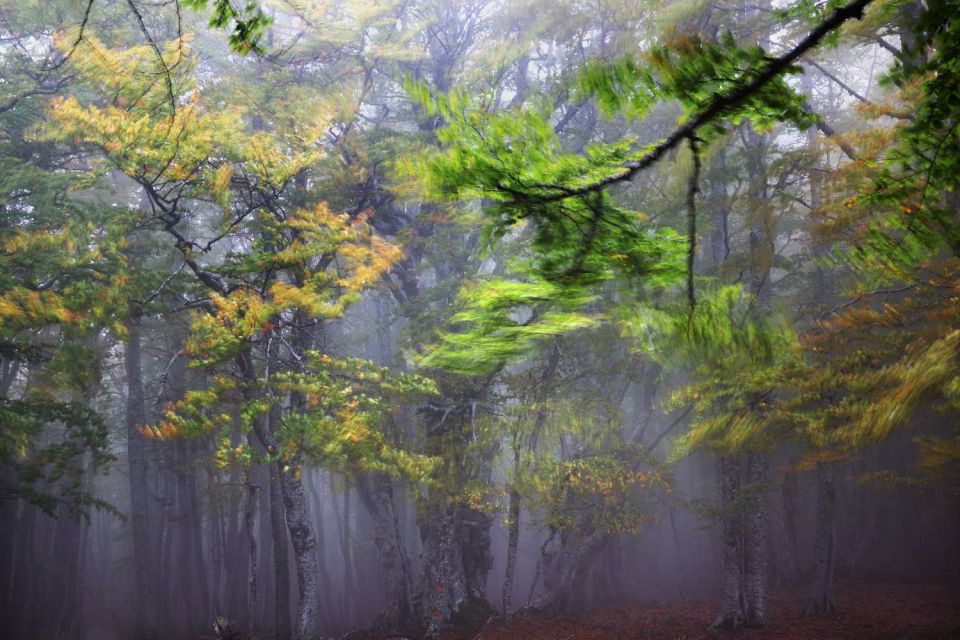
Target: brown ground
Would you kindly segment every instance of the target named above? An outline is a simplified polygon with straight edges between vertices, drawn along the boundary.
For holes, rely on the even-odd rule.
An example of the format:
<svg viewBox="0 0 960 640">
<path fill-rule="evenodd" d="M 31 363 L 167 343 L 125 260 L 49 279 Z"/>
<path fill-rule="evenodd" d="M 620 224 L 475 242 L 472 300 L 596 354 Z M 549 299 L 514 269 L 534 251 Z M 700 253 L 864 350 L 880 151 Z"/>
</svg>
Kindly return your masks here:
<svg viewBox="0 0 960 640">
<path fill-rule="evenodd" d="M 838 584 L 837 590 L 840 612 L 832 617 L 815 618 L 802 616 L 802 592 L 779 592 L 772 595 L 770 605 L 773 622 L 765 629 L 745 629 L 735 633 L 706 631 L 718 606 L 711 600 L 696 600 L 674 603 L 642 603 L 631 606 L 602 608 L 575 618 L 532 615 L 516 617 L 508 627 L 501 621 L 491 621 L 478 633 L 451 633 L 448 640 L 599 640 L 604 639 L 651 640 L 747 640 L 960 640 L 960 589 L 941 585 L 851 582 Z"/>
</svg>

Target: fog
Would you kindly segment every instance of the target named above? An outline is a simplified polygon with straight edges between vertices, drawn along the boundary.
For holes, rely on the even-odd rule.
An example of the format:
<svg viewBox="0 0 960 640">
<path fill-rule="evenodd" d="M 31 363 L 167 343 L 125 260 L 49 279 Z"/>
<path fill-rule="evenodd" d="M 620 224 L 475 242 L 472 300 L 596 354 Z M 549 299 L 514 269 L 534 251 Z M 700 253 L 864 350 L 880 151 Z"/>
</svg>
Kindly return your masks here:
<svg viewBox="0 0 960 640">
<path fill-rule="evenodd" d="M 0 2 L 0 640 L 319 640 L 323 638 L 948 638 L 960 633 L 959 404 L 960 178 L 956 2 L 848 3 L 523 0 L 266 0 L 251 2 L 75 0 Z"/>
</svg>

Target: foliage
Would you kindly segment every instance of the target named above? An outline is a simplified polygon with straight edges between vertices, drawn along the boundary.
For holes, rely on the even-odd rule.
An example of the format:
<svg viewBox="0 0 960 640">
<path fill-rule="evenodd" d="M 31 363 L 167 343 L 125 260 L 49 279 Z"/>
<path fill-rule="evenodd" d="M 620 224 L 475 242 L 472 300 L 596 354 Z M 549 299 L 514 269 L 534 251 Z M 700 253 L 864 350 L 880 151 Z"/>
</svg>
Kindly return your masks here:
<svg viewBox="0 0 960 640">
<path fill-rule="evenodd" d="M 207 389 L 188 391 L 182 399 L 168 405 L 160 423 L 140 429 L 145 437 L 156 439 L 213 436 L 218 444 L 214 460 L 223 468 L 235 463 L 245 466 L 255 462 L 287 460 L 304 452 L 310 460 L 332 469 L 347 472 L 359 470 L 400 475 L 411 481 L 423 480 L 433 464 L 429 458 L 409 453 L 390 444 L 384 429 L 390 418 L 391 405 L 436 393 L 433 382 L 420 376 L 394 373 L 361 359 L 337 358 L 315 352 L 307 352 L 307 365 L 301 371 L 283 371 L 257 381 L 258 391 L 253 400 L 237 401 L 238 382 L 220 374 Z M 248 444 L 234 445 L 231 436 L 239 422 L 240 434 L 251 435 L 256 420 L 273 420 L 279 418 L 276 431 L 280 448 L 258 457 Z M 302 406 L 282 409 L 283 399 L 292 393 L 304 400 Z"/>
<path fill-rule="evenodd" d="M 903 49 L 884 81 L 899 90 L 894 105 L 868 105 L 862 110 L 870 118 L 896 117 L 893 131 L 866 132 L 858 137 L 862 160 L 836 173 L 834 183 L 849 195 L 844 201 L 829 203 L 819 213 L 823 235 L 842 241 L 835 252 L 839 262 L 849 266 L 857 279 L 850 302 L 833 310 L 805 340 L 812 357 L 810 366 L 801 368 L 794 377 L 800 393 L 786 409 L 806 418 L 802 428 L 815 444 L 850 452 L 888 438 L 894 430 L 912 423 L 920 410 L 930 408 L 949 414 L 956 410 L 957 360 L 956 318 L 958 203 L 955 195 L 960 187 L 956 105 L 960 98 L 960 75 L 956 60 L 958 17 L 956 1 L 934 2 L 914 22 L 906 21 Z M 956 434 L 917 437 L 921 478 L 880 471 L 872 477 L 886 481 L 896 478 L 912 486 L 956 493 Z"/>
<path fill-rule="evenodd" d="M 558 460 L 546 455 L 523 477 L 518 479 L 519 486 L 530 498 L 531 506 L 543 512 L 542 521 L 550 529 L 571 530 L 584 534 L 594 531 L 638 533 L 642 525 L 653 518 L 653 495 L 658 491 L 668 491 L 669 484 L 663 467 L 647 455 L 641 447 L 625 445 L 595 453 Z"/>
<path fill-rule="evenodd" d="M 773 442 L 771 428 L 783 417 L 772 410 L 772 395 L 785 380 L 786 367 L 798 356 L 796 337 L 787 323 L 776 315 L 758 313 L 755 300 L 739 286 L 728 286 L 703 293 L 693 309 L 658 310 L 640 305 L 624 311 L 622 327 L 641 353 L 658 360 L 668 367 L 682 367 L 694 377 L 694 382 L 675 392 L 670 402 L 675 406 L 693 405 L 696 417 L 687 433 L 678 440 L 674 456 L 679 458 L 699 446 L 707 445 L 728 451 L 763 448 Z"/>
<path fill-rule="evenodd" d="M 240 5 L 228 0 L 194 0 L 181 0 L 186 6 L 198 11 L 204 10 L 211 4 L 210 11 L 209 27 L 230 31 L 229 40 L 231 48 L 238 53 L 245 54 L 252 52 L 262 53 L 261 39 L 272 21 L 263 11 L 258 0 L 241 0 Z"/>
<path fill-rule="evenodd" d="M 4 481 L 0 486 L 0 494 L 4 499 L 19 498 L 27 500 L 52 517 L 56 516 L 59 504 L 65 505 L 72 517 L 88 516 L 91 508 L 106 509 L 117 513 L 113 507 L 90 491 L 88 473 L 105 470 L 114 457 L 110 450 L 107 425 L 99 415 L 79 402 L 65 402 L 40 394 L 21 399 L 0 399 L 0 464 L 11 469 L 16 482 Z"/>
<path fill-rule="evenodd" d="M 458 294 L 457 305 L 463 309 L 449 318 L 453 328 L 464 327 L 462 332 L 445 332 L 440 335 L 440 343 L 419 360 L 420 367 L 439 368 L 459 374 L 483 374 L 498 370 L 506 363 L 513 362 L 530 353 L 535 343 L 564 333 L 594 326 L 598 321 L 597 317 L 576 311 L 594 298 L 569 287 L 563 288 L 544 280 L 528 282 L 491 279 L 465 285 Z"/>
</svg>

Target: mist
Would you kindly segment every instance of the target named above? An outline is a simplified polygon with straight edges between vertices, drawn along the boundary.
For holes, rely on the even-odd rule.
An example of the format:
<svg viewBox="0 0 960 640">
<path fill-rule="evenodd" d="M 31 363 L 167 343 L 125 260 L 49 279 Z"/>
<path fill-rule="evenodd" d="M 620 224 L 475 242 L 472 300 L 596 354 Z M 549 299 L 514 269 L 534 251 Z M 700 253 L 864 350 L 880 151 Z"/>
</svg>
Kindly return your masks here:
<svg viewBox="0 0 960 640">
<path fill-rule="evenodd" d="M 712 2 L 624 0 L 263 0 L 244 3 L 197 0 L 0 0 L 0 640 L 184 640 L 730 638 L 960 638 L 960 199 L 960 40 L 956 1 Z"/>
</svg>

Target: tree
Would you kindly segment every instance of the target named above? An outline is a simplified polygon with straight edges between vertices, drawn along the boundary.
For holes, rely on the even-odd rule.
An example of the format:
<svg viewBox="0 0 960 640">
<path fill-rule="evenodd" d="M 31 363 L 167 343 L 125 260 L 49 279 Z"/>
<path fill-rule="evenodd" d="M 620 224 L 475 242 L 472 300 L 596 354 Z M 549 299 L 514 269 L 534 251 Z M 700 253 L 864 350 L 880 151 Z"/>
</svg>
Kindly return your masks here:
<svg viewBox="0 0 960 640">
<path fill-rule="evenodd" d="M 196 365 L 219 371 L 209 388 L 188 392 L 155 427 L 144 426 L 144 434 L 160 437 L 219 432 L 217 458 L 223 465 L 255 458 L 247 433 L 255 435 L 279 477 L 287 526 L 294 551 L 300 595 L 294 638 L 314 637 L 319 625 L 315 540 L 300 473 L 305 456 L 338 464 L 365 464 L 396 472 L 419 474 L 419 462 L 390 449 L 371 422 L 380 404 L 364 392 L 364 384 L 387 391 L 430 390 L 428 383 L 412 378 L 391 379 L 359 362 L 333 359 L 312 349 L 309 322 L 335 318 L 398 259 L 399 250 L 369 232 L 367 213 L 335 214 L 321 203 L 308 210 L 296 207 L 295 176 L 314 167 L 324 151 L 310 144 L 327 124 L 327 111 L 315 109 L 309 119 L 290 112 L 289 129 L 243 131 L 240 112 L 209 113 L 184 74 L 176 76 L 175 88 L 188 99 L 174 110 L 147 71 L 157 64 L 148 47 L 109 51 L 88 35 L 74 54 L 73 62 L 88 79 L 99 78 L 112 64 L 131 69 L 131 76 L 113 78 L 109 89 L 121 96 L 111 104 L 83 104 L 73 97 L 54 102 L 50 135 L 95 146 L 106 159 L 142 187 L 150 206 L 138 223 L 170 239 L 193 278 L 205 310 L 195 313 L 185 349 Z M 242 419 L 239 442 L 232 438 L 233 417 L 214 408 L 233 401 Z M 247 237 L 255 238 L 250 253 L 219 252 L 221 246 L 237 246 Z M 184 56 L 183 42 L 167 46 L 168 56 Z M 211 214 L 221 209 L 221 221 L 211 223 Z M 220 262 L 210 262 L 206 255 L 220 255 Z"/>
</svg>

